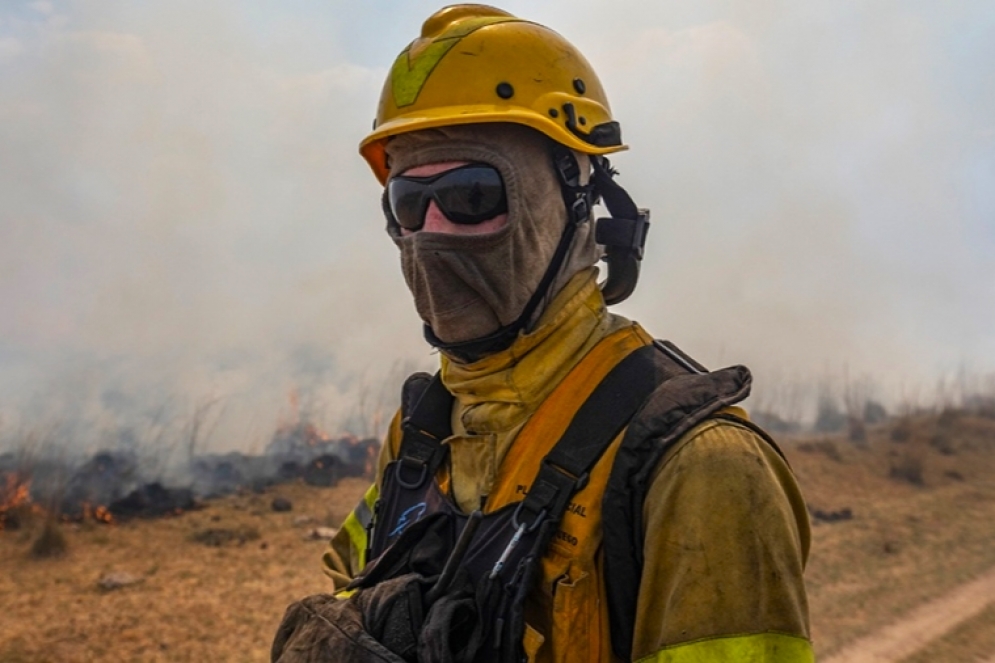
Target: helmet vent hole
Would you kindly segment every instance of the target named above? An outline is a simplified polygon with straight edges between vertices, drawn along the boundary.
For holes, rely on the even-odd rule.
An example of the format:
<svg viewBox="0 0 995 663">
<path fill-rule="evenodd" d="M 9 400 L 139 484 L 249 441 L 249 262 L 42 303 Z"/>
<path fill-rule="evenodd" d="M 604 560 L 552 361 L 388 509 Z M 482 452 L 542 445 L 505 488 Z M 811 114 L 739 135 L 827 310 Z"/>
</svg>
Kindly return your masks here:
<svg viewBox="0 0 995 663">
<path fill-rule="evenodd" d="M 578 94 L 584 94 L 586 91 L 586 86 L 583 80 L 579 78 L 575 78 L 573 81 L 573 86 L 575 90 Z"/>
<path fill-rule="evenodd" d="M 505 99 L 510 99 L 514 94 L 514 88 L 510 83 L 502 82 L 497 85 L 496 89 L 496 93 L 500 98 Z"/>
<path fill-rule="evenodd" d="M 559 111 L 555 108 L 551 108 L 548 110 L 548 114 L 553 118 L 557 118 L 559 114 Z"/>
</svg>

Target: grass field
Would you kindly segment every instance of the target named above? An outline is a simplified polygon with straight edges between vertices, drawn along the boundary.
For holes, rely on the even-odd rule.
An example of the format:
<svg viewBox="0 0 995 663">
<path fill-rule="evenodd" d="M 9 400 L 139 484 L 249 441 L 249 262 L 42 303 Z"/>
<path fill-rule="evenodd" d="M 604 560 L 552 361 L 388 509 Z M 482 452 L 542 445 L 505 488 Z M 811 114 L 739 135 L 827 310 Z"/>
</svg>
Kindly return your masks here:
<svg viewBox="0 0 995 663">
<path fill-rule="evenodd" d="M 324 542 L 302 539 L 308 529 L 341 521 L 368 487 L 366 480 L 348 479 L 332 489 L 318 489 L 292 483 L 271 492 L 230 497 L 208 503 L 208 507 L 174 517 L 117 524 L 60 525 L 68 541 L 67 555 L 38 561 L 28 554 L 38 526 L 0 534 L 0 623 L 0 663 L 26 663 L 92 661 L 268 661 L 269 644 L 285 608 L 293 600 L 326 588 L 318 564 Z M 99 579 L 110 572 L 129 574 L 140 581 L 109 592 L 98 587 Z M 291 512 L 275 513 L 269 506 L 277 493 L 293 501 Z M 295 524 L 303 515 L 311 518 L 307 523 Z M 216 544 L 206 546 L 194 537 Z"/>
<path fill-rule="evenodd" d="M 817 438 L 785 446 L 811 507 L 828 512 L 851 508 L 853 519 L 813 525 L 813 551 L 806 573 L 815 645 L 820 654 L 833 652 L 846 642 L 879 629 L 917 605 L 995 567 L 995 420 L 966 416 L 951 421 L 925 416 L 872 429 L 865 447 L 839 439 Z M 918 458 L 923 472 L 909 471 L 909 458 Z M 896 442 L 895 428 L 911 430 L 909 437 Z"/>
<path fill-rule="evenodd" d="M 38 518 L 15 531 L 0 531 L 0 663 L 26 663 L 95 661 L 267 661 L 270 640 L 287 604 L 299 597 L 328 589 L 317 563 L 325 543 L 303 538 L 310 527 L 339 524 L 367 487 L 363 479 L 349 479 L 330 489 L 293 484 L 209 502 L 205 508 L 168 518 L 115 524 L 57 524 L 66 541 L 65 555 L 36 560 L 30 552 L 45 522 Z M 783 442 L 811 508 L 829 514 L 850 509 L 851 519 L 815 523 L 813 550 L 807 572 L 814 642 L 819 655 L 833 653 L 844 644 L 896 620 L 912 608 L 995 566 L 995 420 L 951 413 L 886 423 L 870 430 L 867 440 L 856 444 L 842 437 L 811 437 Z M 992 637 L 995 614 L 989 606 L 908 660 L 967 660 L 995 649 Z M 110 573 L 130 575 L 134 583 L 116 590 L 102 589 L 98 582 Z M 277 514 L 269 506 L 277 495 L 291 499 L 294 510 Z"/>
</svg>

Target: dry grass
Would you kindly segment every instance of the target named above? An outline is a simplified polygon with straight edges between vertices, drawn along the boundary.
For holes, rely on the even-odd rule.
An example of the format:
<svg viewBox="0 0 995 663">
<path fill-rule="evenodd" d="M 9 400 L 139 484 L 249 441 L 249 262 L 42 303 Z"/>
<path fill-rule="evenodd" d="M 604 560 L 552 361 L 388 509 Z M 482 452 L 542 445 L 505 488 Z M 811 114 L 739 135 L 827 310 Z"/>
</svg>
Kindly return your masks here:
<svg viewBox="0 0 995 663">
<path fill-rule="evenodd" d="M 820 657 L 836 651 L 845 643 L 892 622 L 918 604 L 948 590 L 995 565 L 995 453 L 995 421 L 966 415 L 947 422 L 924 416 L 870 428 L 866 445 L 859 447 L 823 437 L 784 445 L 810 506 L 828 512 L 851 508 L 853 519 L 834 523 L 814 523 L 813 548 L 807 573 L 814 642 Z M 900 471 L 910 456 L 921 462 L 907 472 Z M 938 434 L 945 438 L 942 446 L 933 442 Z"/>
<path fill-rule="evenodd" d="M 329 589 L 319 570 L 319 558 L 325 543 L 301 539 L 307 527 L 292 524 L 301 515 L 311 515 L 315 525 L 339 523 L 369 486 L 365 480 L 350 479 L 331 489 L 316 489 L 297 484 L 280 487 L 262 495 L 237 496 L 211 503 L 206 509 L 171 518 L 114 525 L 59 525 L 68 543 L 68 552 L 60 558 L 36 560 L 29 551 L 42 522 L 0 535 L 0 609 L 4 626 L 0 631 L 0 661 L 26 663 L 93 661 L 267 661 L 269 644 L 286 606 L 297 598 Z M 99 589 L 97 579 L 109 572 L 129 573 L 144 581 L 110 592 Z M 294 507 L 291 512 L 275 513 L 269 506 L 276 493 L 290 498 Z M 236 532 L 231 536 L 202 534 L 211 531 Z M 192 539 L 207 537 L 211 546 Z"/>
<path fill-rule="evenodd" d="M 68 546 L 68 541 L 57 520 L 53 517 L 48 517 L 44 521 L 39 533 L 31 545 L 30 552 L 31 556 L 36 559 L 44 559 L 64 556 L 67 552 Z"/>
<path fill-rule="evenodd" d="M 68 545 L 64 557 L 36 560 L 29 553 L 42 528 L 43 519 L 0 534 L 0 616 L 0 662 L 26 663 L 90 661 L 267 661 L 269 643 L 286 605 L 299 597 L 329 588 L 317 565 L 325 543 L 303 540 L 304 531 L 316 525 L 338 525 L 367 488 L 365 480 L 350 479 L 333 488 L 318 489 L 296 484 L 212 502 L 206 509 L 171 518 L 114 525 L 59 525 Z M 995 564 L 995 419 L 967 415 L 914 418 L 869 427 L 861 445 L 850 443 L 844 433 L 783 442 L 811 508 L 830 513 L 851 509 L 852 519 L 814 525 L 813 548 L 807 573 L 815 647 L 820 657 L 895 620 L 918 603 L 941 594 Z M 982 635 L 994 632 L 990 609 L 931 646 L 922 660 L 968 660 Z M 101 591 L 96 581 L 110 572 L 134 575 L 142 581 L 113 591 Z M 922 460 L 915 481 L 892 470 L 909 454 Z M 278 494 L 293 500 L 293 511 L 277 513 L 270 506 Z M 303 514 L 314 518 L 306 525 L 293 524 Z"/>
</svg>

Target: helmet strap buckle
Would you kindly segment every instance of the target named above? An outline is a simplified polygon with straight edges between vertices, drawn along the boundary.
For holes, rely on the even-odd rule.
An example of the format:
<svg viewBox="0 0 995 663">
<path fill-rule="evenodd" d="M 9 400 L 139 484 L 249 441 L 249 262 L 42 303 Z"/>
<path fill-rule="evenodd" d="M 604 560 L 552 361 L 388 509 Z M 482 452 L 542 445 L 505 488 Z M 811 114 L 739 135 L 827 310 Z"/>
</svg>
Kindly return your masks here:
<svg viewBox="0 0 995 663">
<path fill-rule="evenodd" d="M 578 227 L 587 220 L 591 214 L 590 195 L 579 195 L 570 207 L 570 217 L 569 221 Z"/>
</svg>

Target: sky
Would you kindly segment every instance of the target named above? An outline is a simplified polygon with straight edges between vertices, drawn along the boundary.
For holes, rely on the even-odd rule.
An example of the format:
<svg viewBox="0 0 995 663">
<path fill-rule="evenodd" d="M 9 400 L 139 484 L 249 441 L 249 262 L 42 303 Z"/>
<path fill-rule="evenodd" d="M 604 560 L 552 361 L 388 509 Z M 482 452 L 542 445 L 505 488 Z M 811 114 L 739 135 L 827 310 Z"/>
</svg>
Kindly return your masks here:
<svg viewBox="0 0 995 663">
<path fill-rule="evenodd" d="M 6 1 L 0 4 L 0 441 L 56 421 L 70 446 L 102 445 L 127 426 L 147 433 L 163 410 L 188 423 L 199 406 L 214 402 L 215 447 L 258 449 L 279 421 L 294 417 L 294 400 L 331 430 L 378 432 L 406 371 L 436 366 L 438 358 L 425 343 L 379 208 L 379 187 L 356 148 L 370 126 L 387 68 L 439 4 L 424 2 L 117 0 Z M 515 1 L 500 6 L 557 30 L 583 51 L 598 72 L 630 149 L 613 160 L 623 184 L 653 221 L 638 292 L 615 309 L 714 367 L 743 362 L 754 370 L 759 398 L 799 384 L 864 380 L 892 403 L 915 397 L 956 374 L 979 378 L 995 373 L 995 67 L 995 7 L 989 2 L 703 0 L 695 3 L 625 0 Z"/>
</svg>

